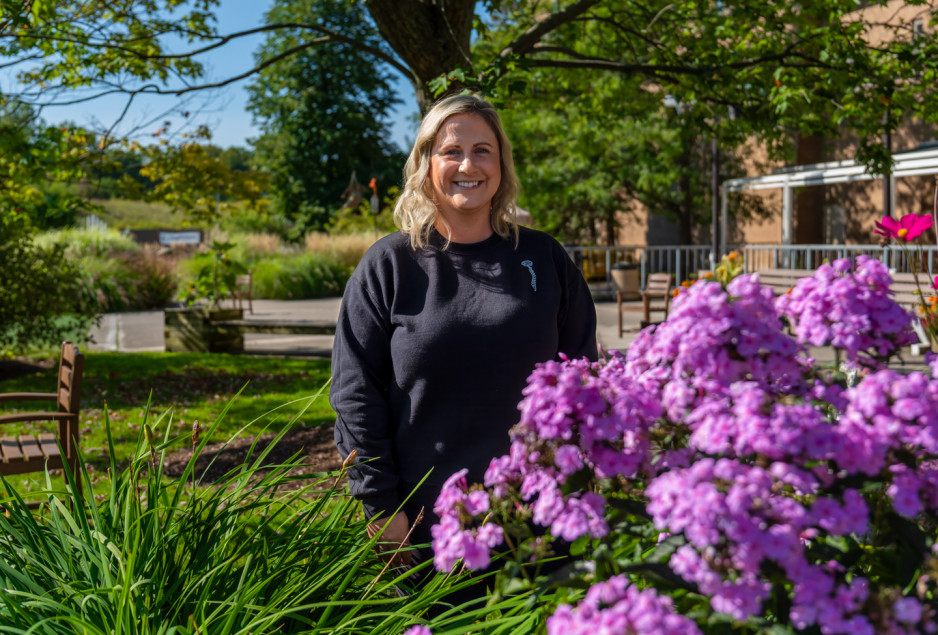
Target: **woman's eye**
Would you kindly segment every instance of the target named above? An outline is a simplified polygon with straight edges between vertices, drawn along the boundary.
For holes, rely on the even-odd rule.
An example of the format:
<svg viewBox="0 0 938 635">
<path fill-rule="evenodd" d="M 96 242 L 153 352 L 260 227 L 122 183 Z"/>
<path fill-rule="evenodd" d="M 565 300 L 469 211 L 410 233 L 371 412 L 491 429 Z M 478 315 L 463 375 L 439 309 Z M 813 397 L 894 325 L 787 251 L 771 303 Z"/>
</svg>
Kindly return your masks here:
<svg viewBox="0 0 938 635">
<path fill-rule="evenodd" d="M 458 150 L 452 149 L 446 151 L 443 153 L 447 156 L 454 156 L 458 154 Z"/>
</svg>

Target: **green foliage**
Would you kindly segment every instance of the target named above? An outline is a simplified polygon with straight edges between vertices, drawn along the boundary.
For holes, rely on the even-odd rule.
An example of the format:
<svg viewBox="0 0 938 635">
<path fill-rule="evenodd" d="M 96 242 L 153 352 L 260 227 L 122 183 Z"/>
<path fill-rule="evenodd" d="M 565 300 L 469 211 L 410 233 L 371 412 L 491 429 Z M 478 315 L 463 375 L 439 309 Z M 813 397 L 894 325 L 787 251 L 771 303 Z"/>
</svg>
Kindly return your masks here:
<svg viewBox="0 0 938 635">
<path fill-rule="evenodd" d="M 270 174 L 274 211 L 295 221 L 294 240 L 300 240 L 309 229 L 323 230 L 346 198 L 344 192 L 354 171 L 364 182 L 376 177 L 381 188 L 398 181 L 404 159 L 388 139 L 388 113 L 396 103 L 387 67 L 360 50 L 362 46 L 388 51 L 361 3 L 330 0 L 313 3 L 296 0 L 277 0 L 267 16 L 267 22 L 310 24 L 340 32 L 347 39 L 305 48 L 264 68 L 248 89 L 251 95 L 248 106 L 264 133 L 255 141 L 256 164 Z M 306 32 L 296 28 L 270 34 L 256 56 L 265 59 L 280 55 L 303 43 Z"/>
<path fill-rule="evenodd" d="M 540 226 L 565 241 L 595 244 L 616 244 L 619 211 L 637 211 L 636 203 L 652 214 L 659 214 L 679 226 L 675 242 L 691 244 L 694 228 L 711 221 L 712 152 L 710 138 L 717 133 L 724 151 L 744 142 L 749 130 L 744 122 L 710 117 L 711 109 L 693 104 L 662 105 L 660 95 L 646 92 L 639 77 L 610 76 L 600 84 L 582 72 L 551 69 L 531 71 L 529 92 L 505 97 L 503 116 L 513 147 L 518 174 L 524 186 L 519 203 L 534 214 Z M 737 175 L 742 171 L 730 152 L 723 152 L 721 174 L 723 179 Z M 761 201 L 752 197 L 749 203 L 736 211 L 745 216 L 762 214 Z M 597 27 L 584 27 L 583 39 Z"/>
<path fill-rule="evenodd" d="M 369 200 L 363 199 L 360 205 L 353 209 L 349 208 L 340 209 L 334 216 L 328 227 L 328 231 L 333 234 L 344 234 L 368 232 L 373 232 L 383 236 L 396 230 L 393 218 L 393 209 L 401 189 L 397 186 L 392 186 L 380 202 L 378 214 L 373 214 Z"/>
<path fill-rule="evenodd" d="M 85 337 L 99 307 L 86 279 L 74 261 L 66 258 L 61 247 L 43 248 L 31 241 L 32 229 L 24 215 L 15 211 L 6 211 L 0 203 L 0 281 L 0 353 L 24 352 L 36 347 L 57 343 L 66 337 Z"/>
<path fill-rule="evenodd" d="M 166 306 L 175 299 L 179 283 L 174 259 L 160 253 L 156 246 L 141 247 L 129 236 L 112 229 L 105 230 L 73 228 L 40 233 L 35 238 L 35 244 L 41 248 L 59 250 L 68 261 L 75 263 L 85 281 L 96 297 L 99 312 L 114 312 L 158 309 Z"/>
<path fill-rule="evenodd" d="M 220 224 L 224 230 L 235 233 L 262 233 L 275 235 L 285 240 L 291 237 L 294 224 L 284 216 L 271 211 L 267 205 L 263 209 L 241 208 L 222 218 Z"/>
<path fill-rule="evenodd" d="M 13 102 L 0 93 L 0 173 L 4 176 L 0 191 L 0 210 L 13 210 L 28 217 L 35 228 L 57 227 L 67 224 L 74 219 L 77 212 L 88 208 L 88 204 L 79 197 L 56 185 L 76 180 L 82 175 L 82 161 L 85 155 L 86 133 L 81 129 L 66 126 L 58 127 L 46 126 L 30 106 Z"/>
<path fill-rule="evenodd" d="M 169 416 L 150 423 L 145 415 L 141 427 L 152 434 L 138 436 L 135 450 L 126 469 L 111 450 L 106 499 L 100 505 L 90 494 L 92 483 L 83 469 L 77 477 L 83 480 L 86 496 L 69 495 L 69 507 L 52 496 L 42 516 L 36 518 L 13 492 L 7 491 L 6 516 L 0 519 L 0 575 L 5 591 L 0 610 L 0 622 L 8 629 L 43 627 L 43 632 L 179 632 L 183 633 L 294 632 L 338 628 L 351 611 L 335 611 L 335 601 L 357 597 L 363 608 L 402 604 L 394 598 L 393 576 L 379 580 L 381 568 L 352 499 L 335 488 L 335 474 L 296 478 L 288 472 L 299 464 L 296 455 L 284 464 L 263 465 L 270 448 L 250 454 L 247 464 L 235 468 L 207 489 L 189 486 L 201 480 L 194 463 L 206 441 L 192 437 L 194 455 L 180 479 L 163 478 L 161 459 L 170 447 L 189 442 L 188 436 L 170 438 Z"/>
<path fill-rule="evenodd" d="M 32 90 L 54 92 L 60 89 L 83 89 L 118 77 L 163 81 L 169 78 L 191 79 L 201 75 L 202 65 L 186 56 L 167 55 L 163 38 L 176 37 L 190 43 L 199 37 L 212 36 L 215 17 L 211 10 L 218 4 L 216 0 L 196 0 L 186 3 L 176 0 L 118 0 L 108 3 L 77 3 L 42 0 L 28 3 L 4 2 L 0 43 L 0 56 L 17 60 L 22 56 L 34 63 L 19 69 L 18 80 Z M 188 9 L 188 14 L 176 9 Z"/>
<path fill-rule="evenodd" d="M 230 403 L 206 426 L 180 432 L 171 412 L 153 418 L 151 404 L 135 408 L 135 430 L 127 456 L 117 452 L 115 443 L 122 430 L 103 413 L 105 475 L 95 479 L 82 464 L 67 487 L 54 487 L 49 476 L 44 490 L 23 497 L 4 480 L 0 500 L 6 514 L 0 516 L 0 627 L 15 633 L 38 627 L 49 633 L 173 632 L 178 633 L 400 633 L 413 624 L 426 623 L 436 634 L 530 632 L 545 618 L 529 593 L 446 609 L 448 593 L 479 583 L 480 577 L 432 574 L 420 588 L 413 588 L 411 574 L 389 569 L 376 557 L 375 538 L 368 539 L 361 509 L 345 490 L 341 473 L 307 473 L 299 452 L 284 460 L 274 459 L 276 448 L 322 396 L 309 391 L 269 445 L 252 444 L 245 461 L 215 479 L 208 475 L 217 457 L 209 457 L 206 444 L 220 428 L 238 426 Z M 162 466 L 172 450 L 188 446 L 193 452 L 180 476 L 170 477 Z M 27 508 L 26 500 L 44 502 L 38 514 Z M 75 494 L 74 480 L 82 482 L 82 495 Z"/>
<path fill-rule="evenodd" d="M 182 211 L 192 223 L 205 225 L 215 222 L 224 211 L 229 211 L 232 201 L 239 201 L 253 207 L 264 207 L 262 196 L 267 179 L 259 172 L 234 170 L 228 165 L 234 162 L 231 156 L 227 159 L 204 143 L 212 138 L 207 128 L 201 127 L 194 133 L 184 135 L 184 142 L 173 146 L 164 138 L 156 145 L 142 146 L 135 143 L 130 147 L 144 157 L 140 175 L 151 182 L 148 187 L 142 187 L 138 181 L 127 178 L 123 180 L 128 192 L 146 200 L 166 203 L 172 211 Z"/>
<path fill-rule="evenodd" d="M 114 198 L 94 201 L 101 208 L 95 213 L 110 227 L 133 229 L 150 229 L 167 228 L 167 224 L 172 226 L 176 224 L 167 220 L 172 213 L 169 207 L 162 203 L 153 203 L 116 197 Z"/>
<path fill-rule="evenodd" d="M 37 246 L 44 249 L 62 249 L 67 259 L 80 259 L 92 257 L 103 258 L 117 252 L 123 252 L 136 253 L 140 251 L 140 247 L 133 238 L 114 229 L 90 229 L 69 228 L 44 232 L 37 234 L 34 241 Z"/>
<path fill-rule="evenodd" d="M 233 259 L 228 255 L 234 244 L 227 242 L 213 241 L 210 251 L 197 254 L 192 260 L 192 266 L 195 272 L 194 278 L 187 286 L 182 297 L 187 304 L 192 304 L 200 299 L 208 300 L 212 306 L 218 307 L 220 301 L 231 296 L 235 288 L 236 276 L 249 272 L 244 264 Z"/>
<path fill-rule="evenodd" d="M 299 253 L 294 255 L 280 255 L 264 259 L 254 264 L 252 279 L 255 297 L 283 300 L 316 298 L 341 296 L 352 270 L 338 263 L 327 254 Z"/>
</svg>

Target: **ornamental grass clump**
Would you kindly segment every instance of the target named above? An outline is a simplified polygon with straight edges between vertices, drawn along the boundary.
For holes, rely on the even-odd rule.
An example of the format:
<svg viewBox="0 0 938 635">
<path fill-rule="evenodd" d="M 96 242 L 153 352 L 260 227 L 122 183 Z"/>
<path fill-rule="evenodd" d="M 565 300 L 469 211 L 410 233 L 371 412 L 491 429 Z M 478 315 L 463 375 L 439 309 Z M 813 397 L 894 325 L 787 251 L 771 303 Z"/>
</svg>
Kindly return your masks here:
<svg viewBox="0 0 938 635">
<path fill-rule="evenodd" d="M 547 633 L 746 633 L 903 634 L 935 632 L 938 623 L 936 534 L 938 525 L 938 358 L 932 357 L 930 371 L 898 372 L 885 364 L 912 340 L 911 314 L 897 307 L 888 294 L 889 276 L 882 264 L 862 257 L 821 267 L 813 278 L 778 300 L 752 275 L 740 275 L 724 284 L 700 281 L 678 294 L 667 322 L 642 331 L 625 356 L 615 353 L 601 363 L 573 360 L 541 364 L 530 377 L 508 455 L 493 459 L 481 484 L 468 483 L 461 472 L 448 480 L 436 504 L 442 521 L 433 530 L 436 566 L 443 571 L 456 566 L 497 571 L 496 599 L 521 588 L 554 594 L 541 600 L 554 613 L 547 623 Z M 860 371 L 848 376 L 811 358 L 808 345 L 833 345 Z"/>
<path fill-rule="evenodd" d="M 246 461 L 212 483 L 202 481 L 212 466 L 196 471 L 196 461 L 228 409 L 211 425 L 170 439 L 171 414 L 152 422 L 145 414 L 136 448 L 129 460 L 118 460 L 113 451 L 110 420 L 105 420 L 110 451 L 108 474 L 95 485 L 83 467 L 78 474 L 68 474 L 69 491 L 53 491 L 50 483 L 40 510 L 31 510 L 4 479 L 0 519 L 0 630 L 6 633 L 173 633 L 177 634 L 276 633 L 400 633 L 416 623 L 426 623 L 437 632 L 529 632 L 539 617 L 524 609 L 524 597 L 486 607 L 480 603 L 446 611 L 447 595 L 476 581 L 436 575 L 418 589 L 413 588 L 412 573 L 387 569 L 374 550 L 376 538 L 368 540 L 360 507 L 342 484 L 341 473 L 299 475 L 300 451 L 282 463 L 271 463 L 268 456 L 302 415 L 285 424 L 274 442 L 263 449 L 253 445 Z M 172 479 L 161 472 L 166 451 L 191 444 L 194 453 L 182 474 Z M 73 487 L 78 479 L 83 483 L 80 495 Z"/>
</svg>

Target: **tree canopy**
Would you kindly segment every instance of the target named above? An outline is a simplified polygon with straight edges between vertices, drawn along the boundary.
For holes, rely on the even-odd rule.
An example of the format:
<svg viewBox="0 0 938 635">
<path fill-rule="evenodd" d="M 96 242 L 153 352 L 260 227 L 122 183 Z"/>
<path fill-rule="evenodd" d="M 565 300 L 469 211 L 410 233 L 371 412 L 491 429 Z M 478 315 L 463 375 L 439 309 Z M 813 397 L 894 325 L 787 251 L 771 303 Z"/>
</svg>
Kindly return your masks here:
<svg viewBox="0 0 938 635">
<path fill-rule="evenodd" d="M 269 172 L 274 211 L 295 221 L 302 229 L 323 229 L 341 203 L 352 173 L 367 184 L 372 177 L 385 189 L 399 182 L 404 156 L 387 138 L 389 111 L 397 101 L 387 65 L 346 42 L 331 42 L 303 49 L 262 69 L 249 86 L 249 108 L 264 133 L 254 141 L 256 165 Z M 341 0 L 276 0 L 266 19 L 275 23 L 313 23 L 339 31 L 361 45 L 390 53 L 361 5 Z M 259 60 L 274 58 L 294 48 L 304 39 L 302 29 L 270 33 L 256 55 Z"/>
<path fill-rule="evenodd" d="M 936 118 L 934 79 L 938 66 L 938 42 L 933 38 L 915 38 L 911 23 L 874 23 L 860 8 L 887 4 L 837 0 L 803 3 L 775 0 L 648 2 L 617 0 L 368 0 L 362 1 L 387 46 L 356 38 L 342 29 L 306 16 L 273 14 L 267 24 L 235 33 L 218 33 L 213 22 L 218 0 L 116 0 L 105 4 L 63 0 L 5 1 L 0 7 L 0 53 L 8 58 L 7 67 L 19 71 L 23 88 L 11 97 L 39 106 L 121 91 L 129 101 L 144 93 L 180 94 L 237 81 L 303 52 L 339 42 L 398 71 L 411 81 L 422 108 L 429 106 L 433 91 L 475 86 L 495 95 L 524 84 L 533 68 L 575 69 L 599 80 L 611 74 L 638 78 L 637 89 L 662 98 L 666 94 L 721 115 L 731 106 L 739 118 L 751 122 L 767 136 L 790 130 L 827 133 L 846 127 L 860 137 L 860 157 L 881 171 L 887 159 L 877 140 L 884 131 L 896 128 L 900 114 Z M 217 81 L 200 81 L 203 72 L 198 53 L 238 44 L 240 39 L 257 32 L 289 34 L 291 45 L 267 50 L 250 69 Z M 472 47 L 472 30 L 492 47 Z"/>
</svg>

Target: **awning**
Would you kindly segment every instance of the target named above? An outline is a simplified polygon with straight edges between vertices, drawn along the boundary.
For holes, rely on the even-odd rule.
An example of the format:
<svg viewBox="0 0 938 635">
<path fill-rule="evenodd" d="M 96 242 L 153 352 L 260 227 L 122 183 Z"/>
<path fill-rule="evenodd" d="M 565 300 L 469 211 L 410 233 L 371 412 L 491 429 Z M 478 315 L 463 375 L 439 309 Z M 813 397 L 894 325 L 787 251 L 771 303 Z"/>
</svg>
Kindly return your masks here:
<svg viewBox="0 0 938 635">
<path fill-rule="evenodd" d="M 793 203 L 792 190 L 798 187 L 880 179 L 882 175 L 870 174 L 866 166 L 858 164 L 852 160 L 797 166 L 762 176 L 726 180 L 721 185 L 721 253 L 725 253 L 727 242 L 728 193 L 783 188 L 782 244 L 791 245 L 793 229 L 792 209 Z M 890 180 L 901 177 L 938 174 L 938 147 L 893 154 L 894 165 Z M 890 190 L 895 197 L 895 186 Z M 891 207 L 895 210 L 895 200 Z"/>
</svg>

